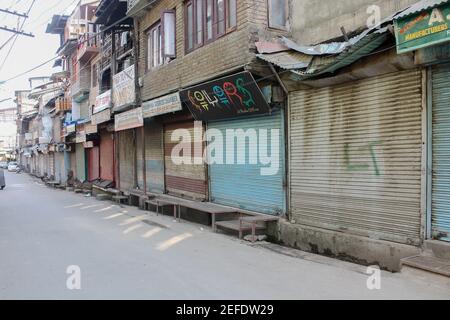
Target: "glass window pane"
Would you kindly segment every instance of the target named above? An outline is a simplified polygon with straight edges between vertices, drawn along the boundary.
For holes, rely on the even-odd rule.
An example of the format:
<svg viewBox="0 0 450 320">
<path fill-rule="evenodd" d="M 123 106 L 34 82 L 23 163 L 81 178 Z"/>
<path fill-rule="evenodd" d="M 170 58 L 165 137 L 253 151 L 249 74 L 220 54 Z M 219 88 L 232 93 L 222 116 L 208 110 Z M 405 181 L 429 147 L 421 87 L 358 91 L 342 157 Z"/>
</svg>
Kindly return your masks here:
<svg viewBox="0 0 450 320">
<path fill-rule="evenodd" d="M 270 2 L 270 7 L 269 18 L 270 26 L 277 27 L 285 27 L 287 22 L 287 12 L 286 7 L 287 3 L 285 2 L 288 0 L 269 0 Z"/>
<path fill-rule="evenodd" d="M 164 58 L 163 60 L 163 55 L 162 40 L 163 42 L 162 35 L 162 28 L 160 25 L 157 30 L 158 30 L 158 56 L 159 60 L 158 61 L 158 65 L 159 65 L 163 64 Z"/>
<path fill-rule="evenodd" d="M 206 38 L 207 40 L 211 40 L 213 37 L 213 0 L 207 0 L 206 19 L 206 27 L 207 31 Z"/>
<path fill-rule="evenodd" d="M 227 28 L 231 28 L 236 27 L 237 23 L 237 0 L 228 0 L 228 15 Z"/>
<path fill-rule="evenodd" d="M 173 12 L 165 12 L 164 15 L 164 55 L 171 57 L 175 57 L 175 13 Z"/>
<path fill-rule="evenodd" d="M 196 40 L 196 44 L 199 45 L 203 43 L 203 0 L 196 0 L 196 29 L 197 33 Z"/>
<path fill-rule="evenodd" d="M 225 18 L 225 0 L 217 0 L 217 31 L 218 35 L 221 35 L 225 33 L 225 27 L 226 23 Z"/>
<path fill-rule="evenodd" d="M 186 29 L 187 37 L 187 43 L 188 49 L 192 49 L 194 44 L 194 39 L 193 41 L 194 36 L 193 29 L 194 24 L 193 13 L 193 8 L 192 4 L 189 4 L 187 7 L 187 31 Z"/>
</svg>

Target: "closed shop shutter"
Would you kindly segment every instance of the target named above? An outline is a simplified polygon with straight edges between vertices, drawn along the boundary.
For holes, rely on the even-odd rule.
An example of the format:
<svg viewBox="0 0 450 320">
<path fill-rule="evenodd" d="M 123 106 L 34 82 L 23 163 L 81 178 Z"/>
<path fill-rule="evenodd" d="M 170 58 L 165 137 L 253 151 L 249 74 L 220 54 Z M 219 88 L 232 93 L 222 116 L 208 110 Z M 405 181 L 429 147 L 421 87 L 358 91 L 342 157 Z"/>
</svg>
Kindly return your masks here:
<svg viewBox="0 0 450 320">
<path fill-rule="evenodd" d="M 248 118 L 210 123 L 207 130 L 218 130 L 222 133 L 224 145 L 227 145 L 222 164 L 210 164 L 209 169 L 211 200 L 216 203 L 267 214 L 278 215 L 285 213 L 284 152 L 285 148 L 283 118 L 281 111 L 276 111 L 270 116 Z M 267 130 L 267 145 L 263 151 L 263 147 L 261 140 L 255 145 L 256 149 L 249 145 L 251 139 L 246 139 L 242 146 L 235 138 L 233 163 L 227 163 L 230 142 L 227 136 L 227 130 L 242 130 L 249 134 L 253 131 L 258 139 L 258 135 L 265 132 L 260 130 Z M 271 156 L 273 160 L 271 165 L 264 165 L 261 161 L 259 154 Z M 245 156 L 245 164 L 237 164 L 237 157 L 239 153 Z M 268 168 L 272 166 L 273 172 L 264 172 L 264 168 Z M 276 144 L 272 144 L 272 138 L 276 138 L 277 134 Z M 272 154 L 272 149 L 276 152 L 276 154 Z"/>
<path fill-rule="evenodd" d="M 195 161 L 199 161 L 203 159 L 196 159 L 194 150 L 196 145 L 200 148 L 202 144 L 203 129 L 196 137 L 194 134 L 194 123 L 191 121 L 167 125 L 166 124 L 164 132 L 165 166 L 165 173 L 166 189 L 169 194 L 194 199 L 200 201 L 207 199 L 206 165 L 201 161 L 202 164 L 195 164 Z M 191 150 L 191 163 L 177 164 L 172 161 L 172 151 L 180 143 L 176 141 L 172 141 L 172 133 L 179 129 L 186 130 L 192 138 L 191 142 L 184 146 L 186 150 Z M 186 156 L 188 155 L 178 154 L 176 156 Z M 201 153 L 198 158 L 202 157 Z"/>
<path fill-rule="evenodd" d="M 100 173 L 98 172 L 100 171 L 99 164 L 99 147 L 95 147 L 87 149 L 86 148 L 88 155 L 88 162 L 89 170 L 88 168 L 89 181 L 93 181 L 99 178 Z"/>
<path fill-rule="evenodd" d="M 63 160 L 63 154 L 58 152 L 59 153 L 55 153 L 55 178 L 54 180 L 59 183 L 61 183 L 61 172 L 62 168 L 61 157 Z"/>
<path fill-rule="evenodd" d="M 71 152 L 70 153 L 70 162 L 69 160 L 71 170 L 72 172 L 73 177 L 76 178 L 77 176 L 77 165 L 76 150 L 75 150 Z M 72 145 L 72 149 L 76 149 L 76 145 Z"/>
<path fill-rule="evenodd" d="M 55 176 L 55 156 L 53 152 L 51 152 L 50 154 L 49 152 L 48 158 L 49 176 L 53 178 L 54 180 Z"/>
<path fill-rule="evenodd" d="M 120 185 L 120 189 L 124 191 L 134 189 L 135 185 L 135 175 L 136 171 L 135 158 L 135 145 L 134 130 L 127 130 L 118 132 L 119 154 L 119 167 Z"/>
<path fill-rule="evenodd" d="M 146 168 L 147 192 L 163 193 L 165 188 L 164 181 L 164 163 L 163 140 L 163 127 L 161 124 L 154 121 L 150 121 L 145 123 L 145 148 Z"/>
<path fill-rule="evenodd" d="M 86 181 L 87 176 L 86 171 L 86 159 L 84 145 L 81 143 L 77 143 L 76 146 L 76 176 L 79 181 L 82 182 Z"/>
<path fill-rule="evenodd" d="M 441 240 L 450 241 L 450 64 L 434 67 L 432 71 L 433 102 L 432 113 L 432 137 L 433 141 L 432 160 L 433 171 L 432 178 L 432 231 L 433 237 Z"/>
<path fill-rule="evenodd" d="M 113 134 L 104 130 L 100 132 L 100 176 L 102 180 L 114 181 L 114 143 Z"/>
<path fill-rule="evenodd" d="M 290 118 L 291 209 L 293 218 L 297 223 L 352 233 L 403 243 L 419 244 L 421 235 L 421 219 L 422 111 L 422 82 L 421 71 L 414 70 L 379 76 L 338 86 L 294 92 L 290 96 L 291 113 Z"/>
<path fill-rule="evenodd" d="M 143 128 L 139 128 L 137 129 L 136 130 L 136 150 L 137 162 L 136 160 L 137 168 L 137 183 L 138 187 L 140 190 L 144 190 L 144 154 L 143 156 L 144 149 L 144 145 Z"/>
</svg>

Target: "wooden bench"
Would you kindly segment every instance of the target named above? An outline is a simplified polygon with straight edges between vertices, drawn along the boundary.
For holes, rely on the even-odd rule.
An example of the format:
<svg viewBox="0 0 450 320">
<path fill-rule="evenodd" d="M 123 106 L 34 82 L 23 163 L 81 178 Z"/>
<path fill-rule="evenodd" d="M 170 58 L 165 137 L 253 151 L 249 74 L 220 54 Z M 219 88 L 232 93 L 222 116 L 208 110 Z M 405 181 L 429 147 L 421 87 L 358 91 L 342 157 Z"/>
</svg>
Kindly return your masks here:
<svg viewBox="0 0 450 320">
<path fill-rule="evenodd" d="M 239 223 L 240 227 L 239 230 L 239 238 L 242 239 L 242 232 L 246 230 L 245 229 L 246 225 L 250 225 L 252 233 L 252 242 L 256 242 L 256 229 L 260 228 L 261 229 L 266 229 L 266 224 L 269 222 L 275 222 L 279 220 L 279 217 L 266 215 L 257 215 L 255 216 L 250 216 L 242 217 L 239 219 Z M 259 223 L 264 223 L 265 225 L 263 226 L 259 225 Z"/>
<path fill-rule="evenodd" d="M 129 197 L 127 196 L 115 195 L 117 196 L 113 196 L 112 199 L 116 202 L 120 204 L 123 204 L 121 203 L 126 202 L 127 205 L 129 202 Z"/>
<path fill-rule="evenodd" d="M 163 212 L 164 207 L 171 206 L 173 206 L 173 214 L 175 219 L 177 219 L 177 205 L 173 203 L 168 202 L 160 199 L 154 198 L 145 201 L 145 210 L 149 210 L 149 205 L 152 205 L 156 207 L 156 212 L 158 216 L 159 214 L 159 208 L 161 208 L 161 215 Z"/>
</svg>

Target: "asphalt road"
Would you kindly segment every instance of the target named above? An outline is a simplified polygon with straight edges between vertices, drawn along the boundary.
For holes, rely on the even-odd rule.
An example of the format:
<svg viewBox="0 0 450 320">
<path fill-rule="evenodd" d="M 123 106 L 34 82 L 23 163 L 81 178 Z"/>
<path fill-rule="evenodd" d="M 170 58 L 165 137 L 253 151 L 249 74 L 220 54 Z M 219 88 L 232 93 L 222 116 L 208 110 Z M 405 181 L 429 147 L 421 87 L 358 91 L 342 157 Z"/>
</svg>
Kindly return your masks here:
<svg viewBox="0 0 450 320">
<path fill-rule="evenodd" d="M 122 207 L 65 191 L 48 189 L 38 180 L 25 174 L 6 173 L 7 188 L 0 192 L 0 299 L 352 299 L 450 299 L 450 283 L 402 274 L 381 273 L 381 290 L 369 290 L 366 284 L 368 277 L 365 267 L 294 250 L 288 255 L 277 252 L 277 246 L 252 245 L 229 236 L 212 233 L 208 227 L 186 222 L 178 223 L 171 218 L 141 211 L 136 208 Z M 79 266 L 80 278 L 70 284 L 79 283 L 82 288 L 70 290 L 67 285 L 68 280 L 79 274 L 67 274 L 69 266 Z"/>
</svg>

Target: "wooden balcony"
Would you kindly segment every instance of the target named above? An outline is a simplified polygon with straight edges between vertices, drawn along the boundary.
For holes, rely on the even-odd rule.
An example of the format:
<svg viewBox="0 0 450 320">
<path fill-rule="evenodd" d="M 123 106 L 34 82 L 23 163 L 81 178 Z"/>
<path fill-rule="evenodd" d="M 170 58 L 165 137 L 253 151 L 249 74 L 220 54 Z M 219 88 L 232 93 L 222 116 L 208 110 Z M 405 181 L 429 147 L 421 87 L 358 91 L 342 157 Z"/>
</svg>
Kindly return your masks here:
<svg viewBox="0 0 450 320">
<path fill-rule="evenodd" d="M 97 55 L 100 51 L 99 46 L 100 48 L 100 36 L 94 33 L 86 33 L 82 35 L 81 35 L 78 42 L 78 56 L 77 56 L 79 61 L 84 62 L 91 60 L 93 56 Z"/>
<path fill-rule="evenodd" d="M 72 104 L 71 99 L 61 97 L 57 99 L 55 103 L 57 113 L 58 112 L 62 112 L 71 111 L 72 109 Z"/>
</svg>

